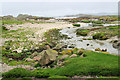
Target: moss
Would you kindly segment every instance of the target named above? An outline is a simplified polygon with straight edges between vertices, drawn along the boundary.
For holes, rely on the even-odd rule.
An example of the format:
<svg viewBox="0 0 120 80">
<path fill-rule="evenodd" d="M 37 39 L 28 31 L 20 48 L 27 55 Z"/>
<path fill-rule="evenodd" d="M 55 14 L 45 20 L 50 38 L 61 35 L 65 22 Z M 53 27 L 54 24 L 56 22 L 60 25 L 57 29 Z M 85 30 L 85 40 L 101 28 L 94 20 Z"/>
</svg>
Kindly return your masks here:
<svg viewBox="0 0 120 80">
<path fill-rule="evenodd" d="M 44 33 L 44 36 L 49 44 L 50 43 L 56 42 L 56 43 L 60 41 L 62 39 L 68 39 L 68 36 L 66 35 L 62 35 L 59 31 L 62 29 L 50 29 L 50 30 Z"/>
<path fill-rule="evenodd" d="M 109 27 L 110 30 L 119 29 L 118 26 L 112 26 L 114 27 Z"/>
<path fill-rule="evenodd" d="M 49 78 L 46 80 L 73 80 L 65 76 L 54 75 L 54 76 L 47 77 Z"/>
<path fill-rule="evenodd" d="M 25 77 L 21 79 L 18 80 L 33 80 L 31 78 Z"/>
<path fill-rule="evenodd" d="M 80 24 L 71 24 L 74 26 L 80 27 Z"/>
<path fill-rule="evenodd" d="M 118 65 L 118 56 L 107 54 L 99 53 L 91 51 L 88 51 L 84 50 L 84 56 L 87 56 L 83 58 L 79 57 L 73 58 L 66 58 L 66 61 L 68 62 L 65 62 L 64 67 L 60 67 L 55 69 L 39 69 L 41 68 L 36 69 L 31 73 L 35 74 L 31 76 L 33 77 L 42 78 L 48 78 L 48 77 L 57 75 L 60 76 L 76 76 L 74 75 L 80 76 L 84 75 L 85 76 L 107 76 L 105 77 L 110 76 L 117 76 L 119 75 L 118 68 L 119 70 Z M 30 76 L 31 72 L 27 71 L 23 69 L 21 70 L 20 68 L 20 70 L 15 68 L 15 69 L 12 70 L 3 74 L 3 78 L 18 77 L 26 77 Z"/>
<path fill-rule="evenodd" d="M 52 22 L 48 22 L 36 21 L 18 21 L 6 20 L 2 20 L 4 21 L 0 21 L 0 23 L 5 24 L 11 24 L 9 25 L 14 24 L 20 24 L 29 23 L 33 23 L 31 24 L 36 23 L 54 23 Z"/>
<path fill-rule="evenodd" d="M 94 40 L 91 38 L 87 38 L 87 40 Z"/>
<path fill-rule="evenodd" d="M 101 24 L 94 24 L 93 27 L 100 26 L 104 26 Z"/>
<path fill-rule="evenodd" d="M 29 77 L 33 76 L 33 73 L 30 71 L 23 68 L 15 68 L 11 70 L 2 74 L 3 78 L 14 78 L 25 77 Z"/>
<path fill-rule="evenodd" d="M 93 39 L 105 40 L 108 39 L 107 34 L 108 33 L 95 33 L 97 34 L 93 34 Z"/>
<path fill-rule="evenodd" d="M 89 20 L 85 20 L 81 22 L 87 23 L 91 23 L 90 22 Z"/>
<path fill-rule="evenodd" d="M 66 49 L 68 50 L 63 50 L 62 53 L 63 55 L 68 54 L 70 54 L 68 55 L 72 54 L 72 50 Z"/>
<path fill-rule="evenodd" d="M 91 31 L 87 30 L 77 29 L 76 32 L 77 35 L 83 36 L 87 36 L 87 34 Z"/>
</svg>

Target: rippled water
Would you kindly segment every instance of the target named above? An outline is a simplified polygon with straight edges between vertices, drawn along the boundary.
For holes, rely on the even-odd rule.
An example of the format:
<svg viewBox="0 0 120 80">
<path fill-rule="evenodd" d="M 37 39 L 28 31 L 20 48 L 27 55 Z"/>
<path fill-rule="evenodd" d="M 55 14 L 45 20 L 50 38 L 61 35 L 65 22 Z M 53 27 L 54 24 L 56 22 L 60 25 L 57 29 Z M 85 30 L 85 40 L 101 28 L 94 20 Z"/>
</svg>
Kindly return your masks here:
<svg viewBox="0 0 120 80">
<path fill-rule="evenodd" d="M 93 50 L 93 51 L 97 48 L 103 49 L 107 49 L 107 52 L 111 53 L 115 53 L 118 54 L 118 50 L 114 48 L 113 49 L 112 43 L 108 42 L 110 41 L 102 40 L 83 40 L 83 38 L 92 38 L 92 36 L 82 37 L 84 36 L 77 36 L 75 32 L 76 30 L 77 29 L 81 27 L 71 27 L 72 28 L 66 28 L 61 30 L 60 32 L 63 34 L 68 35 L 71 39 L 62 40 L 63 42 L 70 46 L 71 45 L 73 45 L 77 48 L 83 48 L 89 50 Z M 87 27 L 89 26 L 89 24 L 86 24 L 81 26 L 82 27 Z M 105 26 L 107 25 L 109 24 L 105 24 Z"/>
</svg>

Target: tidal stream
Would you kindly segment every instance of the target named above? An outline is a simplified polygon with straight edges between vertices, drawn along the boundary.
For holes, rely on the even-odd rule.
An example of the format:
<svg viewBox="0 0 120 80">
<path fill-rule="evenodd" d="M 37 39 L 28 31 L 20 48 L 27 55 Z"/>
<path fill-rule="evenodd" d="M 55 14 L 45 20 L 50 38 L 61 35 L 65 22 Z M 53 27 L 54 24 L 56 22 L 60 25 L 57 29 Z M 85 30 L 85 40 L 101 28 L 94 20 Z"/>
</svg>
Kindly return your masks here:
<svg viewBox="0 0 120 80">
<path fill-rule="evenodd" d="M 100 48 L 102 50 L 103 49 L 107 49 L 107 52 L 114 54 L 112 53 L 117 54 L 118 54 L 118 49 L 115 49 L 112 45 L 112 43 L 110 43 L 110 40 L 112 41 L 112 39 L 107 40 L 83 40 L 83 38 L 92 38 L 92 36 L 87 36 L 85 37 L 81 36 L 77 36 L 75 31 L 80 28 L 87 27 L 91 26 L 89 24 L 85 24 L 80 27 L 72 27 L 63 29 L 59 32 L 61 32 L 61 34 L 69 35 L 67 36 L 71 38 L 69 39 L 65 39 L 61 41 L 68 45 L 68 49 L 70 45 L 71 47 L 71 45 L 76 47 L 77 48 L 81 49 L 79 48 L 81 48 L 89 50 L 91 50 L 95 51 L 96 48 Z M 106 24 L 103 26 L 108 26 L 108 24 Z"/>
</svg>

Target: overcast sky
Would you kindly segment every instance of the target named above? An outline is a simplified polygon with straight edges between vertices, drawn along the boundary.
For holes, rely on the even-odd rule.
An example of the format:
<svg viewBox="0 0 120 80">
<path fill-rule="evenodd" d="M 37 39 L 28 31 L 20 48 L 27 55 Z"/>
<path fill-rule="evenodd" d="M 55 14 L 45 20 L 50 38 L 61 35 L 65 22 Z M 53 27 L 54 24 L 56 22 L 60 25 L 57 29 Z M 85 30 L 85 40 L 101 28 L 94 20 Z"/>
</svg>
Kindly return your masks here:
<svg viewBox="0 0 120 80">
<path fill-rule="evenodd" d="M 120 0 L 0 0 L 0 2 L 116 2 L 120 1 Z"/>
<path fill-rule="evenodd" d="M 116 3 L 120 0 L 0 0 L 0 16 L 6 15 L 10 15 L 17 16 L 19 14 L 29 14 L 39 16 L 61 16 L 65 15 L 80 14 L 90 14 L 103 13 L 107 13 L 111 14 L 119 12 L 118 11 L 118 3 Z M 55 2 L 57 3 L 52 3 Z M 71 2 L 73 3 L 68 3 Z M 46 3 L 47 2 L 49 3 Z M 84 2 L 86 3 L 83 3 Z"/>
</svg>

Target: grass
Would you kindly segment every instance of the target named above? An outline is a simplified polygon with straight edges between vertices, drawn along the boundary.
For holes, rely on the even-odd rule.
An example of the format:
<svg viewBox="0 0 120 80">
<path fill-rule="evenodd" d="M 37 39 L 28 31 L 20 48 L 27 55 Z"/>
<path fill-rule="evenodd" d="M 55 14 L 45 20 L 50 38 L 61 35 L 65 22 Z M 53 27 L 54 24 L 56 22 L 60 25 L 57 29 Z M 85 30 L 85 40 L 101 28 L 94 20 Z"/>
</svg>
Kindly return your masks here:
<svg viewBox="0 0 120 80">
<path fill-rule="evenodd" d="M 119 31 L 118 28 L 119 30 L 118 26 L 112 26 L 110 27 L 106 27 L 99 29 L 98 29 L 94 31 L 99 31 L 101 33 L 107 33 L 108 36 L 111 37 L 119 35 Z"/>
<path fill-rule="evenodd" d="M 55 74 L 63 76 L 65 75 L 72 76 L 76 75 L 80 76 L 84 75 L 89 76 L 87 75 L 95 76 L 93 75 L 102 76 L 117 76 L 119 75 L 118 68 L 118 57 L 116 56 L 111 55 L 107 54 L 99 53 L 92 52 L 88 52 L 86 53 L 87 57 L 83 58 L 79 58 L 78 56 L 78 58 L 74 58 L 70 59 L 68 57 L 68 60 L 69 62 L 65 64 L 65 67 L 58 69 L 57 68 L 57 72 Z"/>
<path fill-rule="evenodd" d="M 104 26 L 101 24 L 94 24 L 93 27 L 100 26 Z"/>
<path fill-rule="evenodd" d="M 55 75 L 62 76 L 76 76 L 74 75 L 81 76 L 104 76 L 108 77 L 110 76 L 114 77 L 115 76 L 119 76 L 118 65 L 118 56 L 107 54 L 99 53 L 91 51 L 87 51 L 84 53 L 88 56 L 86 57 L 82 57 L 84 58 L 78 57 L 80 56 L 73 58 L 68 58 L 64 59 L 67 61 L 64 65 L 64 67 L 59 67 L 55 69 L 40 69 L 40 68 L 33 71 L 32 73 L 34 73 L 34 75 L 31 75 L 39 78 L 45 77 L 44 78 L 52 76 L 57 76 Z M 4 73 L 3 77 L 5 76 L 9 77 L 13 76 L 17 77 L 10 71 L 7 73 Z M 19 71 L 16 70 L 18 75 L 19 73 L 20 75 Z M 18 77 L 22 77 L 21 75 Z M 26 77 L 29 75 L 24 76 Z M 9 73 L 9 75 L 7 74 Z"/>
<path fill-rule="evenodd" d="M 10 60 L 8 60 L 10 59 L 6 57 L 2 57 L 2 62 L 8 64 L 10 66 L 11 66 L 24 65 L 33 65 L 29 62 L 27 62 L 22 60 L 22 61 Z"/>
<path fill-rule="evenodd" d="M 94 34 L 93 35 L 93 39 L 105 40 L 108 39 L 107 35 L 106 37 L 107 33 L 96 33 Z"/>
<path fill-rule="evenodd" d="M 89 20 L 85 20 L 81 22 L 87 23 L 91 23 L 90 22 Z"/>
<path fill-rule="evenodd" d="M 80 24 L 71 24 L 74 26 L 80 27 Z"/>
<path fill-rule="evenodd" d="M 85 30 L 77 29 L 76 32 L 77 35 L 83 36 L 87 36 L 87 35 L 90 31 L 89 30 Z"/>
<path fill-rule="evenodd" d="M 16 38 L 19 39 L 17 38 L 22 39 L 29 39 L 25 36 L 27 35 L 31 35 L 31 37 L 33 33 L 35 33 L 29 30 L 22 29 L 18 29 L 16 30 L 12 30 L 8 31 L 7 29 L 7 31 L 3 31 L 2 34 L 2 38 Z"/>
<path fill-rule="evenodd" d="M 57 42 L 62 39 L 67 39 L 69 37 L 66 35 L 62 35 L 59 31 L 62 29 L 50 29 L 50 30 L 44 33 L 44 37 L 45 37 L 48 43 Z"/>
<path fill-rule="evenodd" d="M 35 23 L 39 23 L 37 24 L 42 23 L 51 23 L 53 22 L 48 22 L 36 21 L 11 21 L 7 20 L 9 21 L 6 20 L 4 21 L 0 21 L 0 23 L 5 24 L 11 24 L 9 25 L 14 24 L 20 24 L 29 23 L 33 23 L 31 24 Z"/>
<path fill-rule="evenodd" d="M 100 24 L 104 24 L 104 22 L 102 21 L 93 21 L 85 20 L 81 22 L 87 23 L 91 23 Z"/>
<path fill-rule="evenodd" d="M 26 77 L 30 77 L 34 75 L 32 72 L 32 71 L 27 70 L 22 68 L 15 68 L 13 69 L 8 72 L 3 73 L 2 76 L 4 76 L 4 78 L 13 78 Z"/>
<path fill-rule="evenodd" d="M 61 76 L 55 75 L 56 76 L 51 76 L 46 80 L 73 80 L 65 76 Z"/>
</svg>

